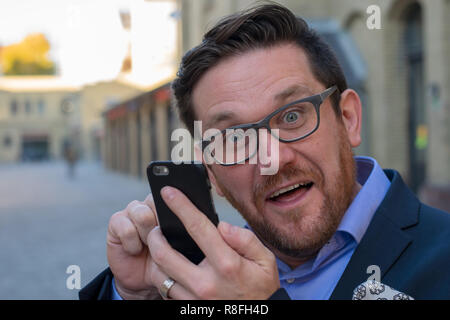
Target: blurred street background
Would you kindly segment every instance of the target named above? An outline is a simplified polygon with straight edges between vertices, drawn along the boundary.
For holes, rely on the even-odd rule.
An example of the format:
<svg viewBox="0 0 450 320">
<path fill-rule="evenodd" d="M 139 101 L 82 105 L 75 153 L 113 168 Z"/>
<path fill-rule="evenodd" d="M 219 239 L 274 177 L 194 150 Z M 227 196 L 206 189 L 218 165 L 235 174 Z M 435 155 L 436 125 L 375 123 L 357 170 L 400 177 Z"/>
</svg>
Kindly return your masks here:
<svg viewBox="0 0 450 320">
<path fill-rule="evenodd" d="M 264 2 L 247 0 L 0 0 L 0 299 L 77 299 L 78 290 L 66 288 L 67 266 L 78 265 L 81 271 L 81 287 L 106 267 L 105 238 L 109 217 L 135 199 L 143 200 L 149 191 L 144 169 L 151 160 L 170 160 L 172 131 L 183 126 L 171 106 L 170 86 L 183 53 L 201 42 L 203 33 L 223 16 Z M 332 46 L 345 72 L 349 86 L 359 92 L 363 105 L 363 143 L 354 153 L 375 157 L 382 167 L 396 169 L 425 203 L 450 211 L 450 21 L 450 1 L 446 0 L 283 0 L 277 1 L 304 18 Z M 243 220 L 225 201 L 215 196 L 216 208 L 221 218 L 242 226 Z"/>
<path fill-rule="evenodd" d="M 107 171 L 99 163 L 83 162 L 75 169 L 75 178 L 70 178 L 67 166 L 64 162 L 54 161 L 38 163 L 11 164 L 0 167 L 0 192 L 1 196 L 0 209 L 0 299 L 78 299 L 78 289 L 69 290 L 66 285 L 66 280 L 71 274 L 65 272 L 70 265 L 80 266 L 81 276 L 81 288 L 107 267 L 106 252 L 106 235 L 109 218 L 114 213 L 126 207 L 129 202 L 135 199 L 143 201 L 149 192 L 148 182 L 121 174 Z M 220 219 L 236 225 L 244 226 L 244 222 L 237 212 L 219 197 L 215 196 L 215 206 Z"/>
</svg>

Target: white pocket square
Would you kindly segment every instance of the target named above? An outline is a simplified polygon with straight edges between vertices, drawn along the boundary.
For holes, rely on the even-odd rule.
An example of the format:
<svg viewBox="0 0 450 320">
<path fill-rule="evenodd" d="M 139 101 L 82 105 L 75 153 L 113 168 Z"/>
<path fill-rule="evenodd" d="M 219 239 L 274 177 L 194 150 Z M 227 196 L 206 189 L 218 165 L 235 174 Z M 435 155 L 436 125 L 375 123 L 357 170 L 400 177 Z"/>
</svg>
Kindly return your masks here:
<svg viewBox="0 0 450 320">
<path fill-rule="evenodd" d="M 414 300 L 412 297 L 404 293 L 398 291 L 386 285 L 379 282 L 373 280 L 369 280 L 361 284 L 353 290 L 353 295 L 352 300 Z"/>
</svg>

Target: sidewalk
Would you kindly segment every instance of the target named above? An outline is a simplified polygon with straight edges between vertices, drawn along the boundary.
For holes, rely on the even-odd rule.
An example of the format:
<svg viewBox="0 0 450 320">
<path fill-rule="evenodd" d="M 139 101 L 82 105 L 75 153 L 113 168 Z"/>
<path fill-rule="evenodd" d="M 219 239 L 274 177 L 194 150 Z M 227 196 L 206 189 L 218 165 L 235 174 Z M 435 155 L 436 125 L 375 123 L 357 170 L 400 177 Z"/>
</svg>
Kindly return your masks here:
<svg viewBox="0 0 450 320">
<path fill-rule="evenodd" d="M 107 266 L 105 242 L 108 221 L 112 214 L 122 209 L 133 199 L 143 200 L 149 192 L 148 182 L 104 170 L 99 163 L 83 163 L 77 168 L 75 180 L 68 179 L 66 165 L 60 161 L 34 164 L 16 164 L 0 166 L 0 299 L 78 299 L 78 290 L 69 290 L 66 286 L 66 270 L 69 265 L 78 265 L 81 270 L 81 287 L 85 285 Z M 243 220 L 223 199 L 214 196 L 216 209 L 221 219 L 242 226 Z"/>
</svg>

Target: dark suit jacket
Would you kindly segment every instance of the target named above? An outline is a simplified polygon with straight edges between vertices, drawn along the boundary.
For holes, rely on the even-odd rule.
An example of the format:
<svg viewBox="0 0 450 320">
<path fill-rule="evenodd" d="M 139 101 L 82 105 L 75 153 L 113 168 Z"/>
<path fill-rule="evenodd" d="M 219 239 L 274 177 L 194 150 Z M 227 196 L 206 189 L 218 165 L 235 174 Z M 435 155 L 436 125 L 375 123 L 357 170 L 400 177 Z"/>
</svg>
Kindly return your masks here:
<svg viewBox="0 0 450 320">
<path fill-rule="evenodd" d="M 450 299 L 450 214 L 430 207 L 420 202 L 404 183 L 398 172 L 393 170 L 384 170 L 391 183 L 390 189 L 374 215 L 370 224 L 365 234 L 350 260 L 330 299 L 351 299 L 353 291 L 357 286 L 367 280 L 370 275 L 365 272 L 370 265 L 378 265 L 381 271 L 381 282 L 416 299 Z M 80 299 L 110 299 L 112 274 L 109 267 L 79 292 Z M 290 299 L 284 289 L 279 289 L 270 299 Z"/>
</svg>

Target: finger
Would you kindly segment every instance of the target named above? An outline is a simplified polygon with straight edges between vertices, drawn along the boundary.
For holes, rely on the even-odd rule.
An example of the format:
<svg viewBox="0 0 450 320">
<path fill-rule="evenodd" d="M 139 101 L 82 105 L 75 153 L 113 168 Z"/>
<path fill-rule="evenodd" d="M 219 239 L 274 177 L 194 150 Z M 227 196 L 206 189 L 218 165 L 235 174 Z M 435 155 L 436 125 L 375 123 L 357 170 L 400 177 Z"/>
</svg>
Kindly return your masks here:
<svg viewBox="0 0 450 320">
<path fill-rule="evenodd" d="M 156 209 L 152 193 L 149 193 L 143 202 L 148 206 L 149 206 L 151 210 L 155 213 L 156 218 L 157 218 L 156 211 L 157 213 Z"/>
<path fill-rule="evenodd" d="M 158 216 L 156 211 L 155 200 L 153 200 L 153 196 L 150 192 L 146 198 L 145 197 L 144 203 L 152 210 L 155 215 L 156 221 L 156 225 L 159 225 Z"/>
<path fill-rule="evenodd" d="M 159 225 L 159 222 L 156 208 L 154 200 L 152 193 L 148 193 L 150 194 L 145 198 L 144 203 L 150 207 L 153 212 L 155 216 L 156 221 L 156 225 Z"/>
<path fill-rule="evenodd" d="M 246 229 L 231 225 L 223 221 L 221 221 L 218 227 L 219 232 L 223 237 L 227 244 L 242 256 L 249 260 L 254 261 L 259 264 L 267 264 L 268 258 L 272 256 L 272 252 L 261 242 L 251 230 Z"/>
<path fill-rule="evenodd" d="M 156 219 L 155 214 L 150 207 L 142 202 L 137 201 L 133 201 L 127 206 L 126 210 L 130 219 L 135 226 L 137 230 L 141 240 L 145 244 L 147 244 L 147 238 L 148 234 L 156 225 Z"/>
<path fill-rule="evenodd" d="M 176 282 L 172 286 L 167 293 L 168 299 L 183 300 L 192 300 L 196 298 L 190 291 L 185 288 L 179 283 L 174 280 Z M 158 289 L 161 294 L 161 288 L 163 287 L 164 281 L 170 278 L 167 274 L 162 271 L 156 263 L 152 262 L 151 267 L 151 271 L 150 275 L 152 284 Z M 165 299 L 167 298 L 162 297 Z"/>
<path fill-rule="evenodd" d="M 131 255 L 137 255 L 143 250 L 143 245 L 141 241 L 137 230 L 135 226 L 127 216 L 122 212 L 118 212 L 111 217 L 108 230 L 108 239 L 111 243 L 116 244 L 122 245 L 125 251 L 126 252 Z"/>
<path fill-rule="evenodd" d="M 179 252 L 172 248 L 163 235 L 159 227 L 155 227 L 150 233 L 148 239 L 149 249 L 153 262 L 157 264 L 162 271 L 173 279 L 192 292 L 195 292 L 194 289 L 198 283 L 198 279 L 201 279 L 203 276 L 200 269 Z"/>
<path fill-rule="evenodd" d="M 198 210 L 184 194 L 175 188 L 169 187 L 165 187 L 161 190 L 161 194 L 168 207 L 176 214 L 181 221 L 192 238 L 207 257 L 211 264 L 220 268 L 226 263 L 235 263 L 238 256 L 225 242 L 215 226 L 202 212 Z"/>
</svg>

